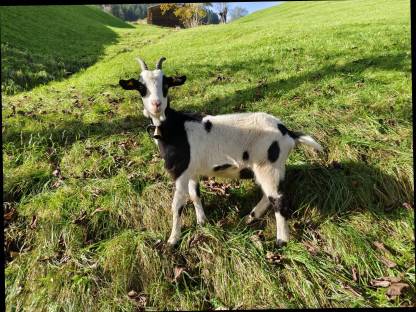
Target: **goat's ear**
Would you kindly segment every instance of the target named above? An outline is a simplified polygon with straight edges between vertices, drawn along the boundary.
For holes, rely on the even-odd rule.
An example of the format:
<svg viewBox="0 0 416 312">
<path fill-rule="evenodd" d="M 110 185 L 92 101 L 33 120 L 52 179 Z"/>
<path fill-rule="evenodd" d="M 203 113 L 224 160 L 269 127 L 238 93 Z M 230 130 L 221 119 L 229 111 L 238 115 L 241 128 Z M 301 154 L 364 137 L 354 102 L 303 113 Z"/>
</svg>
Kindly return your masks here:
<svg viewBox="0 0 416 312">
<path fill-rule="evenodd" d="M 126 80 L 119 80 L 119 83 L 122 88 L 126 90 L 138 90 L 143 98 L 146 95 L 147 91 L 147 89 L 145 85 L 139 81 L 133 78 L 132 79 Z"/>
<path fill-rule="evenodd" d="M 139 88 L 141 83 L 137 80 L 132 78 L 133 79 L 125 80 L 119 80 L 119 83 L 122 88 L 126 90 L 139 90 Z"/>
<path fill-rule="evenodd" d="M 169 88 L 170 87 L 182 85 L 184 84 L 186 80 L 186 76 L 176 76 L 172 77 L 166 77 Z"/>
</svg>

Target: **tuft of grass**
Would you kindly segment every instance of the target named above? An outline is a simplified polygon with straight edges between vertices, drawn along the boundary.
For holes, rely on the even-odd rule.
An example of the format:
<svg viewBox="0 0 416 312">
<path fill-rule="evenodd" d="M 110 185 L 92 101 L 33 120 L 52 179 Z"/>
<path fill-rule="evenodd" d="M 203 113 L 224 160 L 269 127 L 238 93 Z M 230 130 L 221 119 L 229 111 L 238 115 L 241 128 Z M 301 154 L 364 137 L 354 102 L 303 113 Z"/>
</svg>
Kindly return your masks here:
<svg viewBox="0 0 416 312">
<path fill-rule="evenodd" d="M 15 87 L 7 87 L 11 80 L 2 86 L 2 93 L 4 194 L 6 215 L 6 310 L 84 310 L 88 306 L 97 311 L 176 310 L 329 307 L 393 307 L 414 305 L 415 287 L 411 81 L 409 5 L 407 1 L 364 1 L 291 2 L 260 11 L 225 25 L 211 25 L 177 31 L 148 25 L 128 26 L 89 7 L 40 7 L 31 13 L 26 25 L 19 24 L 14 12 L 28 8 L 2 8 L 2 48 L 15 51 L 2 54 L 2 63 L 17 72 L 27 56 L 18 46 L 49 57 L 65 51 L 82 61 L 82 54 L 93 57 L 83 65 L 75 65 L 77 73 L 63 79 L 58 65 L 48 66 L 52 81 L 40 86 L 27 71 L 21 73 L 31 84 Z M 271 212 L 257 224 L 247 227 L 242 219 L 260 199 L 261 192 L 252 181 L 215 181 L 230 185 L 225 194 L 218 194 L 201 182 L 201 195 L 210 223 L 201 228 L 195 224 L 195 211 L 190 203 L 184 208 L 182 239 L 177 249 L 171 250 L 163 246 L 171 228 L 170 204 L 174 185 L 165 171 L 156 146 L 145 130 L 148 121 L 144 118 L 138 94 L 121 90 L 117 80 L 138 76 L 137 56 L 143 57 L 150 67 L 161 56 L 168 57 L 163 69 L 168 76 L 177 72 L 188 76 L 187 84 L 170 91 L 173 108 L 214 114 L 247 111 L 263 111 L 278 116 L 290 129 L 310 134 L 325 147 L 325 153 L 320 155 L 300 145 L 289 157 L 284 190 L 293 216 L 289 222 L 291 239 L 286 248 L 275 250 L 275 221 Z M 389 298 L 387 288 L 372 287 L 372 279 L 395 276 L 409 285 L 399 297 Z M 25 28 L 48 22 L 52 32 L 42 41 L 11 31 L 20 25 Z M 79 42 L 89 41 L 90 45 L 74 45 L 69 34 L 56 46 L 56 30 L 69 27 L 82 32 Z M 79 15 L 79 27 L 66 19 L 58 25 L 54 19 L 64 13 Z M 127 295 L 132 289 L 138 294 L 134 299 Z M 11 29 L 3 31 L 4 20 Z M 93 27 L 94 31 L 85 33 L 85 27 Z"/>
</svg>

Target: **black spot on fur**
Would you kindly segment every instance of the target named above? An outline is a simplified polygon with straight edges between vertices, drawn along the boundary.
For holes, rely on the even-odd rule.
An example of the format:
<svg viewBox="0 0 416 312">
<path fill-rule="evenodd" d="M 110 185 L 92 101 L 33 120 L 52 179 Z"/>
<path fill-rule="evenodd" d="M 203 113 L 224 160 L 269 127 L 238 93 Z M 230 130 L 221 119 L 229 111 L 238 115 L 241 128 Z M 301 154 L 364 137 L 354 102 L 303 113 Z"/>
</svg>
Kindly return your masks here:
<svg viewBox="0 0 416 312">
<path fill-rule="evenodd" d="M 289 136 L 293 138 L 295 140 L 296 140 L 301 136 L 304 134 L 300 132 L 296 132 L 288 130 L 288 132 Z"/>
<path fill-rule="evenodd" d="M 242 169 L 239 173 L 240 179 L 250 179 L 254 178 L 254 172 L 249 168 L 246 168 Z"/>
<path fill-rule="evenodd" d="M 245 150 L 242 157 L 244 161 L 247 161 L 249 158 L 249 153 L 246 151 Z"/>
<path fill-rule="evenodd" d="M 268 160 L 273 163 L 274 162 L 278 159 L 280 153 L 280 149 L 277 141 L 273 141 L 273 142 L 268 149 Z"/>
<path fill-rule="evenodd" d="M 288 133 L 288 129 L 282 124 L 279 123 L 277 126 L 279 130 L 280 130 L 283 135 L 286 135 Z"/>
<path fill-rule="evenodd" d="M 271 196 L 268 196 L 268 198 L 274 211 L 276 212 L 280 212 L 281 206 L 281 202 L 280 198 L 275 198 Z"/>
<path fill-rule="evenodd" d="M 285 200 L 284 196 L 281 195 L 278 199 L 277 197 L 277 199 L 270 196 L 268 198 L 274 211 L 276 212 L 280 212 L 281 215 L 286 219 L 290 218 L 290 214 L 287 200 Z"/>
<path fill-rule="evenodd" d="M 199 198 L 200 196 L 200 186 L 198 182 L 196 185 L 196 193 Z"/>
<path fill-rule="evenodd" d="M 158 144 L 161 156 L 165 162 L 165 167 L 175 180 L 187 169 L 190 161 L 190 147 L 186 131 L 184 126 L 185 122 L 201 122 L 203 116 L 196 113 L 189 113 L 179 112 L 167 107 L 165 111 L 166 119 L 161 124 L 159 128 L 161 132 L 161 139 L 158 140 Z"/>
<path fill-rule="evenodd" d="M 178 213 L 180 217 L 184 208 L 184 205 L 183 205 L 179 208 Z"/>
<path fill-rule="evenodd" d="M 295 140 L 296 140 L 301 136 L 304 134 L 300 132 L 295 132 L 287 129 L 283 124 L 278 123 L 277 127 L 281 132 L 284 135 L 289 134 L 289 136 Z"/>
<path fill-rule="evenodd" d="M 224 165 L 219 165 L 214 167 L 213 170 L 216 171 L 225 170 L 233 166 L 230 164 L 222 164 Z"/>
<path fill-rule="evenodd" d="M 205 123 L 204 121 L 204 126 L 205 130 L 209 133 L 210 132 L 212 127 L 212 124 L 208 119 Z"/>
</svg>

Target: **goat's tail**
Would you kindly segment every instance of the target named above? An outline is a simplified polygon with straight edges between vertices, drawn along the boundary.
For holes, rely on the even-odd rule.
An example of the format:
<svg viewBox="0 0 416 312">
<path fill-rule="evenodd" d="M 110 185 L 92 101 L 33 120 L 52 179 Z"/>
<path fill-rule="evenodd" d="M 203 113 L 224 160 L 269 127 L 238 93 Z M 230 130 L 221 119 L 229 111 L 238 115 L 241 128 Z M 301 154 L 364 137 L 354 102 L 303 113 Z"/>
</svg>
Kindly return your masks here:
<svg viewBox="0 0 416 312">
<path fill-rule="evenodd" d="M 295 142 L 296 143 L 302 143 L 308 145 L 321 152 L 323 151 L 323 149 L 321 145 L 314 140 L 311 136 L 303 134 L 304 133 L 292 131 L 286 128 L 283 124 L 278 122 L 277 126 L 281 133 L 284 135 L 288 134 Z"/>
<path fill-rule="evenodd" d="M 297 142 L 302 143 L 308 145 L 321 152 L 323 151 L 323 150 L 322 146 L 311 137 L 308 135 L 302 134 L 300 133 L 294 138 L 296 143 Z"/>
</svg>

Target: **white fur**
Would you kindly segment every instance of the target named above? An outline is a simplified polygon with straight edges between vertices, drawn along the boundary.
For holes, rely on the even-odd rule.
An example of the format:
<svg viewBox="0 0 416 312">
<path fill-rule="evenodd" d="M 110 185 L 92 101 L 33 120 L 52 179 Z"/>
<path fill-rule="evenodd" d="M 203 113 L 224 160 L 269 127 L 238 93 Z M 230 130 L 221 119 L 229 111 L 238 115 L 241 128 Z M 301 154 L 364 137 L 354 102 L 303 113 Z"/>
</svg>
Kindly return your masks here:
<svg viewBox="0 0 416 312">
<path fill-rule="evenodd" d="M 167 105 L 167 97 L 163 96 L 162 88 L 163 78 L 163 71 L 158 69 L 153 71 L 147 70 L 143 70 L 140 75 L 139 81 L 146 85 L 147 91 L 146 96 L 142 98 L 144 108 L 143 112 L 146 117 L 150 117 L 153 121 L 154 125 L 159 126 L 161 121 L 163 121 L 167 118 L 165 116 L 165 112 Z M 156 112 L 150 103 L 154 100 L 159 100 L 161 103 L 161 107 L 160 112 Z"/>
<path fill-rule="evenodd" d="M 280 199 L 278 188 L 279 182 L 284 180 L 286 160 L 297 142 L 289 134 L 283 135 L 277 127 L 280 120 L 268 114 L 259 112 L 260 113 L 248 113 L 230 114 L 204 117 L 202 122 L 189 121 L 184 123 L 190 147 L 190 162 L 188 167 L 176 181 L 176 188 L 173 207 L 173 225 L 171 235 L 168 242 L 173 245 L 180 239 L 180 219 L 178 213 L 179 206 L 178 198 L 182 199 L 187 185 L 189 183 L 189 194 L 194 203 L 197 215 L 198 223 L 203 223 L 206 218 L 200 200 L 193 191 L 199 176 L 203 175 L 233 178 L 238 178 L 241 169 L 249 168 L 254 172 L 256 181 L 261 186 L 264 195 L 258 204 L 253 208 L 252 213 L 255 219 L 261 217 L 270 205 L 269 197 Z M 275 214 L 277 228 L 276 233 L 277 241 L 287 242 L 289 238 L 289 233 L 287 221 L 277 210 Z M 279 158 L 274 162 L 270 162 L 268 158 L 268 150 L 273 141 L 277 141 L 280 149 Z M 321 146 L 309 136 L 301 136 L 297 141 L 311 146 L 318 150 L 322 150 Z M 231 163 L 231 168 L 214 172 L 213 167 Z M 204 123 L 209 120 L 212 126 L 209 132 L 205 131 Z M 248 152 L 249 160 L 243 160 L 244 151 Z M 249 216 L 247 222 L 252 221 L 253 217 Z"/>
<path fill-rule="evenodd" d="M 188 193 L 195 207 L 198 224 L 203 224 L 206 220 L 201 201 L 196 192 L 197 181 L 200 175 L 238 178 L 241 170 L 245 168 L 251 169 L 254 173 L 256 182 L 260 185 L 263 191 L 263 196 L 259 203 L 254 207 L 247 221 L 261 217 L 272 203 L 275 209 L 276 225 L 276 240 L 286 242 L 289 238 L 289 232 L 286 219 L 282 216 L 279 210 L 281 196 L 278 192 L 279 182 L 284 180 L 286 160 L 297 142 L 307 144 L 320 151 L 322 147 L 313 139 L 309 136 L 304 135 L 294 140 L 287 132 L 284 136 L 277 127 L 280 120 L 268 114 L 259 112 L 251 113 L 230 114 L 204 117 L 202 122 L 186 121 L 184 125 L 190 147 L 190 161 L 187 169 L 175 180 L 175 192 L 172 204 L 173 223 L 172 230 L 168 243 L 174 244 L 180 239 L 181 223 L 179 212 L 181 207 L 186 204 Z M 155 126 L 159 126 L 166 119 L 165 112 L 168 103 L 162 92 L 163 76 L 162 70 L 157 69 L 152 71 L 148 70 L 142 70 L 139 81 L 147 86 L 147 94 L 142 98 L 144 106 L 143 115 L 151 118 Z M 268 150 L 273 141 L 277 141 L 280 149 L 279 156 L 276 161 L 272 162 L 268 159 Z M 229 169 L 214 171 L 214 167 L 225 164 L 233 165 Z M 152 103 L 158 99 L 162 105 L 160 111 L 156 111 Z M 204 124 L 208 120 L 213 124 L 209 132 L 205 129 Z M 243 154 L 245 150 L 249 155 L 249 160 L 243 160 Z"/>
</svg>

